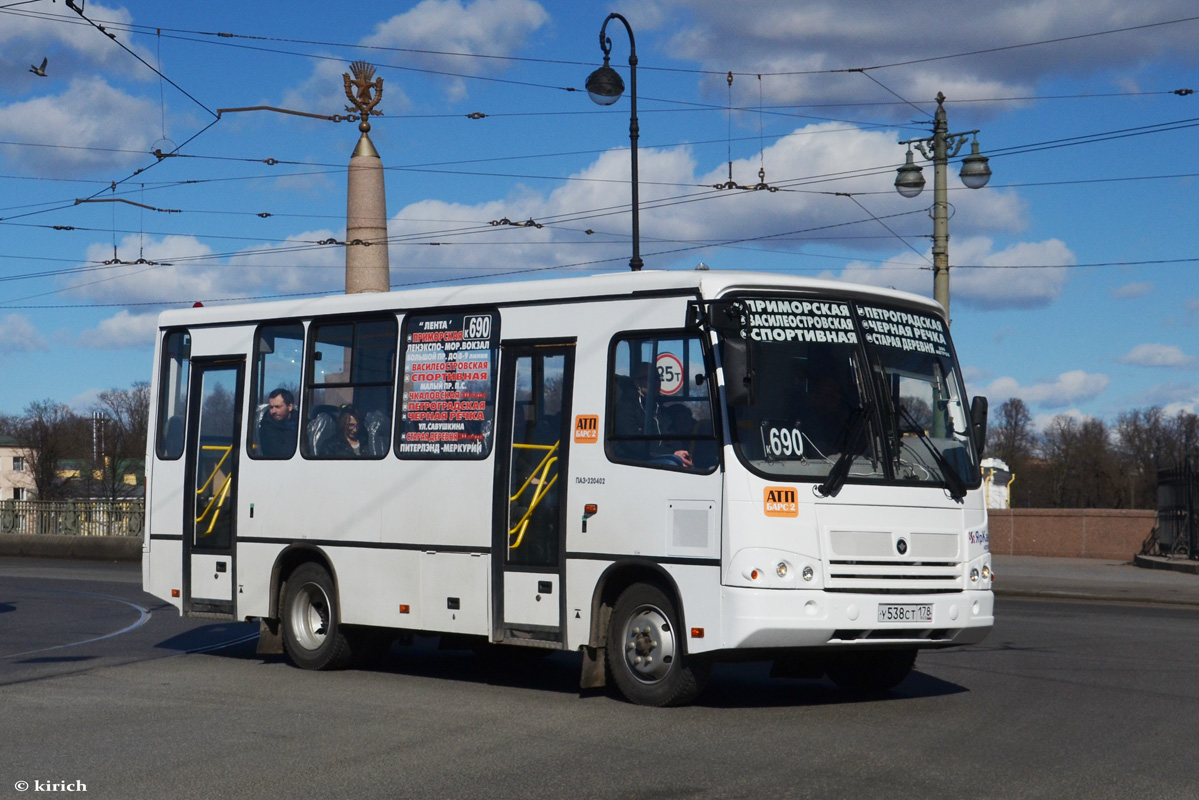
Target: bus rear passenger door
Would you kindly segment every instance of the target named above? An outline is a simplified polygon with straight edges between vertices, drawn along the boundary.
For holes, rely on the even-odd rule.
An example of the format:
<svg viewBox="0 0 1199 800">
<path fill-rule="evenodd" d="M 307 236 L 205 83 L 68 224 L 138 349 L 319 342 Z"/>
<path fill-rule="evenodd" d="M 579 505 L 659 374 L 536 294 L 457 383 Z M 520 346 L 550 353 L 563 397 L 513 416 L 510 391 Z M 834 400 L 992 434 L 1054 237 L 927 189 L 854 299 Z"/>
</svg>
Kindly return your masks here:
<svg viewBox="0 0 1199 800">
<path fill-rule="evenodd" d="M 498 450 L 496 461 L 493 561 L 493 639 L 497 641 L 538 641 L 559 644 L 563 639 L 565 520 L 574 343 L 527 343 L 502 345 Z"/>
<path fill-rule="evenodd" d="M 234 605 L 237 484 L 240 450 L 240 424 L 244 358 L 230 359 L 193 359 L 192 364 L 188 434 L 186 454 L 187 474 L 185 489 L 183 610 L 187 614 L 234 616 Z"/>
</svg>

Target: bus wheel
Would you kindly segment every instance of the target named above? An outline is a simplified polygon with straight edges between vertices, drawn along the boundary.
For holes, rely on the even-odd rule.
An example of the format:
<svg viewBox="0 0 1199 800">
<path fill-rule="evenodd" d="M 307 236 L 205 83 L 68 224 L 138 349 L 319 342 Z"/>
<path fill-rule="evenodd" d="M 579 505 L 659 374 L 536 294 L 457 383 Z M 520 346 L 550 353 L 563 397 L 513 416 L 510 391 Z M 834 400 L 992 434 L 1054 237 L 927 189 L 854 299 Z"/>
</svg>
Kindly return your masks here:
<svg viewBox="0 0 1199 800">
<path fill-rule="evenodd" d="M 683 650 L 683 639 L 678 626 L 678 615 L 671 599 L 658 587 L 647 584 L 634 584 L 623 591 L 613 606 L 605 651 L 609 672 L 621 693 L 632 703 L 653 706 L 683 705 L 694 699 L 706 683 L 711 666 L 705 661 L 686 656 Z"/>
<path fill-rule="evenodd" d="M 340 669 L 349 665 L 353 657 L 353 649 L 350 635 L 338 621 L 336 594 L 331 576 L 322 566 L 309 562 L 298 567 L 288 578 L 285 592 L 282 619 L 284 648 L 291 661 L 301 668 L 313 670 Z"/>
<path fill-rule="evenodd" d="M 913 668 L 917 654 L 915 649 L 854 652 L 835 654 L 827 664 L 827 675 L 841 689 L 858 694 L 881 694 L 897 686 L 909 675 Z"/>
</svg>

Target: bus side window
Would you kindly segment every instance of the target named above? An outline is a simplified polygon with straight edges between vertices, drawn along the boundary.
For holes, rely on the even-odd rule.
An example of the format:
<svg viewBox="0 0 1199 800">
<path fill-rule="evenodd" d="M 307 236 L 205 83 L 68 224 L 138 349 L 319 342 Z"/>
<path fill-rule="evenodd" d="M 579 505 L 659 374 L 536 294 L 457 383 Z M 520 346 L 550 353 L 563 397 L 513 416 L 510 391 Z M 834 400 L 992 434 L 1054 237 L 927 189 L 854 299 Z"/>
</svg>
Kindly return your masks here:
<svg viewBox="0 0 1199 800">
<path fill-rule="evenodd" d="M 184 449 L 190 358 L 190 333 L 178 330 L 167 333 L 163 342 L 162 358 L 160 366 L 156 453 L 161 460 L 173 460 L 181 457 Z"/>
<path fill-rule="evenodd" d="M 311 340 L 308 375 L 305 380 L 305 431 L 303 451 L 307 458 L 383 458 L 390 450 L 394 382 L 398 329 L 395 316 L 378 318 L 316 322 L 310 326 Z"/>
<path fill-rule="evenodd" d="M 610 460 L 646 466 L 702 472 L 711 472 L 719 462 L 703 349 L 699 338 L 680 334 L 632 336 L 616 340 L 611 351 L 608 387 L 606 450 Z"/>
<path fill-rule="evenodd" d="M 253 372 L 253 417 L 249 432 L 250 439 L 248 452 L 253 459 L 288 459 L 294 455 L 297 443 L 299 410 L 297 400 L 301 383 L 304 331 L 301 322 L 262 325 L 256 333 Z"/>
</svg>

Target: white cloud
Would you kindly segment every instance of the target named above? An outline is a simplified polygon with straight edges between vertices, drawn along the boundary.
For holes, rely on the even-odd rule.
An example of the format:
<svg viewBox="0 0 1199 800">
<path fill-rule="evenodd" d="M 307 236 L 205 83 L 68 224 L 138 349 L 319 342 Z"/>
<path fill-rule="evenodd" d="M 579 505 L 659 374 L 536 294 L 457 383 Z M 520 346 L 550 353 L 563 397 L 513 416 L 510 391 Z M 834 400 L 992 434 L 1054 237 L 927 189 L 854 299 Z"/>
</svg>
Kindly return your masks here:
<svg viewBox="0 0 1199 800">
<path fill-rule="evenodd" d="M 531 0 L 475 0 L 464 5 L 460 0 L 424 0 L 409 10 L 377 25 L 373 34 L 361 42 L 368 46 L 409 48 L 450 53 L 483 53 L 495 55 L 509 55 L 523 46 L 528 36 L 549 21 L 549 15 L 540 4 Z M 430 53 L 425 58 L 448 58 Z"/>
<path fill-rule="evenodd" d="M 1014 378 L 1005 376 L 992 381 L 984 392 L 994 405 L 1012 397 L 1018 397 L 1028 403 L 1051 409 L 1064 407 L 1093 400 L 1106 389 L 1110 382 L 1108 376 L 1101 374 L 1089 374 L 1081 370 L 1074 370 L 1060 374 L 1054 379 L 1023 386 Z"/>
<path fill-rule="evenodd" d="M 780 3 L 775 0 L 642 0 L 636 13 L 652 23 L 665 19 L 673 32 L 669 50 L 676 56 L 713 70 L 755 73 L 793 73 L 766 77 L 762 85 L 767 101 L 808 103 L 843 102 L 849 97 L 892 102 L 895 97 L 860 74 L 804 76 L 800 71 L 848 69 L 912 61 L 914 53 L 933 57 L 979 51 L 979 31 L 985 31 L 989 46 L 1019 45 L 1133 26 L 1146 20 L 1170 20 L 1190 15 L 1194 9 L 1179 0 L 1144 0 L 1130 17 L 1130 6 L 1118 0 L 1092 0 L 1083 16 L 1076 0 L 1038 0 L 1022 3 L 1018 14 L 1008 4 L 963 3 L 937 4 L 935 24 L 904 0 L 877 0 L 869 5 L 869 13 L 847 13 L 844 2 L 820 0 Z M 890 90 L 931 110 L 933 97 L 941 90 L 950 98 L 1015 96 L 1030 93 L 1049 75 L 1072 76 L 1084 71 L 1134 69 L 1166 53 L 1195 57 L 1199 47 L 1189 25 L 1167 25 L 1039 46 L 1002 49 L 965 58 L 933 59 L 877 74 Z M 724 80 L 714 76 L 703 80 L 712 93 L 724 94 Z M 896 103 L 892 112 L 898 117 L 910 117 L 912 108 Z"/>
<path fill-rule="evenodd" d="M 458 0 L 424 0 L 413 8 L 377 25 L 373 33 L 361 42 L 368 47 L 390 47 L 427 52 L 406 53 L 404 61 L 427 69 L 471 73 L 494 73 L 505 68 L 504 62 L 454 56 L 445 53 L 483 54 L 509 57 L 526 44 L 530 35 L 549 21 L 549 15 L 540 4 L 531 0 L 476 0 L 464 4 Z M 447 91 L 452 101 L 466 97 L 466 88 L 461 79 L 448 77 Z"/>
<path fill-rule="evenodd" d="M 14 313 L 0 317 L 0 354 L 7 353 L 41 351 L 48 349 L 48 345 L 45 339 L 26 316 Z"/>
<path fill-rule="evenodd" d="M 1195 357 L 1186 355 L 1178 346 L 1154 343 L 1140 344 L 1124 355 L 1116 359 L 1120 363 L 1139 366 L 1156 367 L 1169 367 L 1176 368 L 1193 366 L 1195 362 Z"/>
<path fill-rule="evenodd" d="M 157 263 L 113 267 L 104 280 L 96 282 L 90 277 L 74 280 L 72 289 L 93 300 L 129 303 L 153 303 L 174 306 L 189 306 L 194 302 L 280 294 L 319 293 L 344 287 L 344 248 L 337 246 L 315 244 L 322 240 L 343 238 L 344 233 L 319 230 L 296 234 L 284 243 L 248 248 L 230 257 L 216 257 L 210 247 L 191 236 L 143 237 L 131 234 L 119 243 L 118 254 L 125 262 L 140 258 Z M 87 261 L 94 263 L 111 258 L 111 245 L 96 243 L 87 248 Z"/>
<path fill-rule="evenodd" d="M 1065 266 L 1077 262 L 1073 253 L 1061 240 L 1052 239 L 1041 242 L 1018 243 L 999 251 L 992 251 L 993 240 L 987 237 L 953 238 L 951 245 L 950 293 L 951 309 L 958 303 L 971 307 L 991 310 L 1013 308 L 1040 308 L 1050 305 L 1062 294 L 1068 275 Z M 838 276 L 843 279 L 861 283 L 892 287 L 931 296 L 932 283 L 931 248 L 926 254 L 927 261 L 922 265 L 914 254 L 896 256 L 878 267 L 856 261 Z"/>
<path fill-rule="evenodd" d="M 1136 398 L 1136 406 L 1161 406 L 1168 414 L 1173 414 L 1183 410 L 1193 413 L 1195 408 L 1199 405 L 1199 387 L 1192 383 L 1168 382 L 1151 387 Z"/>
<path fill-rule="evenodd" d="M 79 414 L 85 414 L 90 417 L 91 410 L 98 404 L 100 394 L 106 390 L 98 388 L 92 388 L 77 394 L 69 399 L 65 404 Z"/>
<path fill-rule="evenodd" d="M 896 249 L 895 239 L 875 238 L 884 229 L 870 216 L 904 215 L 889 224 L 915 239 L 930 228 L 923 204 L 914 205 L 892 191 L 892 174 L 873 174 L 854 182 L 853 190 L 871 194 L 864 202 L 869 212 L 848 199 L 806 192 L 718 191 L 709 188 L 728 179 L 728 162 L 698 164 L 690 147 L 639 150 L 641 249 L 647 268 L 666 268 L 681 262 L 692 266 L 700 257 L 716 266 L 734 260 L 743 265 L 757 263 L 751 250 L 718 250 L 722 241 L 777 253 L 797 253 L 826 235 L 866 237 L 854 242 L 862 248 Z M 628 150 L 605 152 L 549 194 L 520 189 L 508 198 L 486 200 L 471 205 L 424 201 L 402 208 L 393 218 L 390 230 L 393 237 L 469 225 L 482 227 L 482 234 L 448 240 L 461 245 L 427 249 L 409 257 L 410 249 L 398 258 L 393 245 L 393 263 L 419 260 L 422 265 L 460 275 L 465 267 L 491 272 L 567 264 L 590 264 L 590 270 L 618 269 L 630 252 L 630 202 Z M 775 185 L 816 175 L 888 165 L 895 156 L 894 134 L 859 130 L 837 122 L 801 127 L 758 154 L 733 162 L 734 179 L 741 184 L 757 184 L 759 166 L 764 163 L 768 182 Z M 972 215 L 962 214 L 957 228 L 965 236 L 980 229 L 1015 231 L 1023 225 L 1024 207 L 1011 192 L 991 191 L 971 194 Z M 931 282 L 927 273 L 911 267 L 921 259 L 915 255 L 896 258 L 894 276 L 862 263 L 846 271 L 842 278 L 915 289 Z M 1068 259 L 1060 243 L 1049 242 L 1031 246 L 1028 253 L 1014 247 L 993 256 L 995 261 Z M 487 229 L 488 222 L 506 217 L 511 220 L 559 221 L 540 229 Z M 794 264 L 804 274 L 812 274 L 819 262 L 797 255 Z M 497 261 L 496 250 L 478 245 L 503 242 L 503 261 Z M 1031 282 L 1025 281 L 1006 290 L 1018 298 Z M 414 219 L 437 219 L 438 223 L 414 223 Z M 1059 284 L 1049 281 L 1054 297 Z M 680 196 L 700 202 L 677 202 Z"/>
<path fill-rule="evenodd" d="M 1150 293 L 1154 288 L 1154 284 L 1150 282 L 1134 282 L 1118 287 L 1113 288 L 1110 293 L 1112 299 L 1132 299 L 1144 296 Z"/>
<path fill-rule="evenodd" d="M 74 78 L 63 93 L 53 96 L 46 95 L 0 107 L 0 137 L 32 144 L 28 146 L 5 145 L 0 150 L 9 161 L 20 164 L 23 170 L 54 177 L 78 177 L 81 172 L 122 169 L 145 165 L 150 159 L 150 146 L 159 136 L 159 109 L 156 103 L 134 97 L 111 86 L 100 77 Z"/>
<path fill-rule="evenodd" d="M 132 314 L 127 310 L 122 310 L 114 316 L 100 322 L 96 328 L 83 331 L 79 337 L 79 344 L 84 348 L 101 350 L 135 348 L 153 344 L 157 325 L 157 312 Z"/>
<path fill-rule="evenodd" d="M 541 5 L 531 0 L 475 0 L 464 5 L 460 0 L 424 0 L 411 9 L 376 25 L 374 31 L 359 42 L 364 47 L 403 49 L 403 64 L 431 71 L 495 74 L 507 68 L 505 62 L 451 55 L 446 53 L 481 54 L 503 56 L 512 55 L 523 47 L 530 35 L 549 21 L 549 15 Z M 350 71 L 350 64 L 341 60 L 321 60 L 306 80 L 283 93 L 279 105 L 288 109 L 328 115 L 346 113 L 347 100 L 342 75 Z M 383 97 L 378 108 L 385 116 L 398 114 L 412 108 L 412 102 L 403 86 L 413 73 L 391 70 L 376 63 L 377 74 L 384 78 Z M 452 101 L 464 99 L 468 93 L 462 78 L 442 76 L 448 98 Z"/>
</svg>

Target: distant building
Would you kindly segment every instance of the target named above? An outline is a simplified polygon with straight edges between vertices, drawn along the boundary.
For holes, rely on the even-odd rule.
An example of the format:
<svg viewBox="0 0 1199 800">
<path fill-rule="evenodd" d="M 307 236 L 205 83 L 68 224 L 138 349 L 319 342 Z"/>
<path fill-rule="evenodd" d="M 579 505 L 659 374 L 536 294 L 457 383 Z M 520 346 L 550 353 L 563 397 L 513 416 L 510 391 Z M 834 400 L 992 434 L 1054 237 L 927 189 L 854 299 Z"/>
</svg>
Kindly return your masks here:
<svg viewBox="0 0 1199 800">
<path fill-rule="evenodd" d="M 982 460 L 981 465 L 987 507 L 1001 509 L 1010 508 L 1010 487 L 1016 477 L 1005 462 L 999 459 L 988 458 Z"/>
<path fill-rule="evenodd" d="M 36 495 L 36 486 L 29 461 L 29 449 L 19 444 L 17 440 L 7 436 L 0 436 L 0 501 L 33 499 Z"/>
<path fill-rule="evenodd" d="M 119 475 L 114 486 L 105 486 L 106 477 L 103 471 L 83 460 L 66 460 L 60 463 L 57 474 L 67 485 L 66 493 L 69 498 L 80 499 L 108 499 L 111 494 L 118 498 L 139 498 L 144 496 L 144 460 L 128 460 L 119 463 Z M 105 466 L 108 467 L 108 457 L 105 457 Z"/>
</svg>

